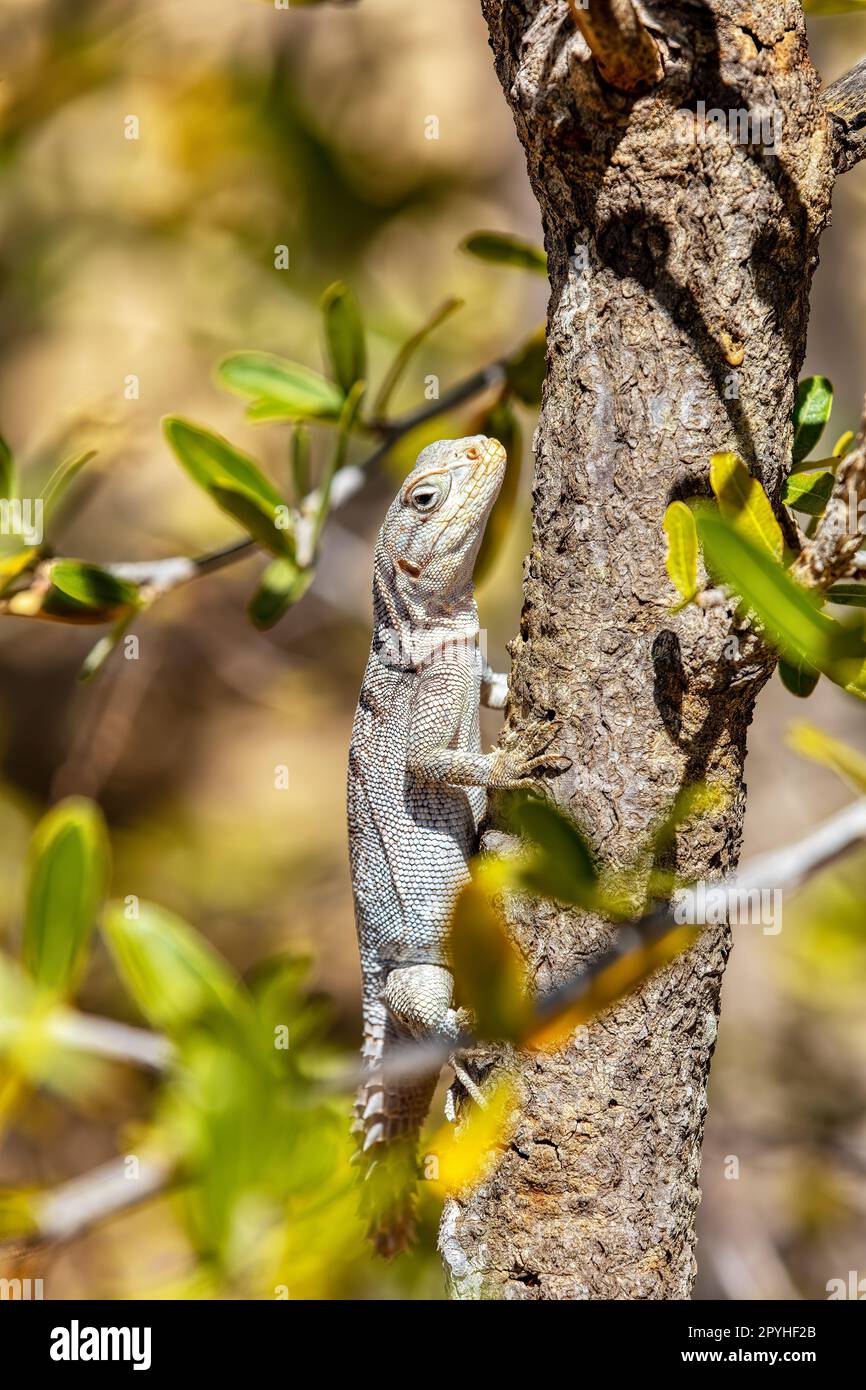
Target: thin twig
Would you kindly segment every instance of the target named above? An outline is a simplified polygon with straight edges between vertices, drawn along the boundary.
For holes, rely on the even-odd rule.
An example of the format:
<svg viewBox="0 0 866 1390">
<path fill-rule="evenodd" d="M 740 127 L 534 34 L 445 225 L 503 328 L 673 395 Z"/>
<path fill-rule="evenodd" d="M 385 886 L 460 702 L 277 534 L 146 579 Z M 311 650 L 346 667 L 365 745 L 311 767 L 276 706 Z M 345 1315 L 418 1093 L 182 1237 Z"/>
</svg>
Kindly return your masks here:
<svg viewBox="0 0 866 1390">
<path fill-rule="evenodd" d="M 142 1202 L 166 1188 L 172 1179 L 173 1166 L 167 1159 L 150 1155 L 134 1155 L 136 1163 L 130 1166 L 126 1159 L 116 1159 L 33 1199 L 34 1237 L 41 1240 L 66 1239 L 79 1235 L 96 1223 Z"/>
<path fill-rule="evenodd" d="M 109 1019 L 68 1010 L 63 1010 L 54 1015 L 49 1026 L 54 1039 L 75 1050 L 91 1053 L 114 1060 L 126 1062 L 157 1071 L 165 1070 L 173 1060 L 175 1053 L 174 1045 L 166 1038 L 158 1034 Z"/>
</svg>

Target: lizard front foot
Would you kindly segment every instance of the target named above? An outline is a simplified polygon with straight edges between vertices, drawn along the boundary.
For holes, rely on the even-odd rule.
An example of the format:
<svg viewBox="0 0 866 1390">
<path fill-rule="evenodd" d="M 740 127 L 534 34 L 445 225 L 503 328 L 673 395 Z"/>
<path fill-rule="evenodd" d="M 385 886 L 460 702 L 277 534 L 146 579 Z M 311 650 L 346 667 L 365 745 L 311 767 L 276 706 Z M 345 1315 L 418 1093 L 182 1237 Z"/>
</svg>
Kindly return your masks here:
<svg viewBox="0 0 866 1390">
<path fill-rule="evenodd" d="M 493 785 L 501 789 L 510 789 L 526 788 L 529 782 L 537 788 L 543 786 L 537 775 L 542 772 L 558 775 L 572 767 L 572 760 L 568 757 L 551 751 L 551 747 L 563 727 L 562 721 L 539 721 L 531 725 L 522 733 L 520 748 L 502 750 Z"/>
</svg>

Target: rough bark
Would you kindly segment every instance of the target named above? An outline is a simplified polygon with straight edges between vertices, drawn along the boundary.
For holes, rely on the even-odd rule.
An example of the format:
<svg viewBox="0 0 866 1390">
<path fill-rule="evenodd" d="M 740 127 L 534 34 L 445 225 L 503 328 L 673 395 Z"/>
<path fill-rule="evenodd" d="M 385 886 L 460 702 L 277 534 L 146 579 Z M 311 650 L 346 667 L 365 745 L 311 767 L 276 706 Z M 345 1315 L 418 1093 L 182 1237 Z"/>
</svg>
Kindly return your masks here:
<svg viewBox="0 0 866 1390">
<path fill-rule="evenodd" d="M 831 140 L 797 0 L 674 0 L 641 9 L 664 60 L 663 82 L 635 98 L 605 84 L 564 0 L 482 0 L 501 84 L 512 109 L 543 218 L 551 279 L 547 382 L 535 444 L 534 537 L 526 569 L 521 630 L 514 646 L 510 729 L 553 714 L 566 722 L 561 744 L 574 767 L 550 785 L 554 795 L 582 824 L 603 862 L 623 867 L 635 860 L 680 788 L 701 779 L 724 789 L 725 808 L 691 822 L 679 835 L 667 861 L 685 879 L 717 878 L 736 863 L 741 838 L 747 725 L 768 668 L 741 642 L 725 607 L 670 613 L 676 596 L 665 575 L 662 516 L 671 499 L 708 492 L 708 462 L 715 449 L 737 450 L 777 502 L 790 461 L 792 394 L 804 353 L 809 287 L 832 190 Z M 694 1224 L 705 1097 L 730 934 L 720 927 L 558 1052 L 513 1059 L 525 1100 L 516 1133 L 494 1177 L 445 1209 L 441 1239 L 454 1297 L 687 1299 L 694 1275 Z M 604 948 L 609 928 L 590 917 L 519 902 L 511 907 L 512 924 L 538 989 L 550 988 Z M 782 116 L 777 152 L 700 132 L 697 102 L 712 110 Z"/>
</svg>

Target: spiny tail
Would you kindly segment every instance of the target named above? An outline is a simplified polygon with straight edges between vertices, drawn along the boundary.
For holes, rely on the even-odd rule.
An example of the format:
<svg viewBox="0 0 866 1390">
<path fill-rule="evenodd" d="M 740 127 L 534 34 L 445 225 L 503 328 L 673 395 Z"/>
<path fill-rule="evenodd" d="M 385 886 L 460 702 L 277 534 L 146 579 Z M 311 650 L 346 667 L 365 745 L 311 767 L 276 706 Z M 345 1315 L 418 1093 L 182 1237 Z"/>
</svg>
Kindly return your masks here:
<svg viewBox="0 0 866 1390">
<path fill-rule="evenodd" d="M 355 1119 L 352 1128 L 358 1139 L 358 1160 L 362 1176 L 361 1211 L 368 1221 L 368 1234 L 377 1253 L 389 1259 L 409 1249 L 414 1239 L 418 1173 L 418 1144 L 420 1132 L 430 1106 L 437 1079 L 436 1073 L 409 1079 L 388 1077 L 388 1050 L 410 1039 L 401 1036 L 380 999 L 364 1000 L 363 1078 L 354 1103 Z"/>
</svg>

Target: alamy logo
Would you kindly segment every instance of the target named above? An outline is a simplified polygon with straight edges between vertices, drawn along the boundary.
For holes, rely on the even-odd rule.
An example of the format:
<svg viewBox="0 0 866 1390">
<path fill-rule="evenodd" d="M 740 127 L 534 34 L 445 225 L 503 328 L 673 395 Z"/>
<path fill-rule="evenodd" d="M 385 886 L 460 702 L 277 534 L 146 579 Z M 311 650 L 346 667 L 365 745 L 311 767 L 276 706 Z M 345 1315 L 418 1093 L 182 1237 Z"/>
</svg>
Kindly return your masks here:
<svg viewBox="0 0 866 1390">
<path fill-rule="evenodd" d="M 764 935 L 777 935 L 782 929 L 782 889 L 748 889 L 700 881 L 690 887 L 678 890 L 673 897 L 673 916 L 678 925 L 721 925 L 729 921 L 731 925 L 760 925 Z"/>
<path fill-rule="evenodd" d="M 758 148 L 778 155 L 782 129 L 782 112 L 776 109 L 742 108 L 727 110 L 712 108 L 708 110 L 704 101 L 699 99 L 694 110 L 682 108 L 677 111 L 678 120 L 676 138 L 678 144 L 710 144 L 723 138 L 735 145 Z"/>
<path fill-rule="evenodd" d="M 827 1291 L 828 1301 L 839 1300 L 848 1300 L 859 1301 L 866 1300 L 866 1278 L 860 1278 L 858 1270 L 849 1270 L 847 1281 L 840 1277 L 830 1279 L 825 1286 Z"/>
<path fill-rule="evenodd" d="M 41 545 L 43 540 L 43 516 L 44 504 L 42 498 L 30 499 L 0 498 L 0 535 L 21 537 L 29 547 Z"/>
<path fill-rule="evenodd" d="M 132 1361 L 134 1370 L 148 1370 L 151 1365 L 151 1343 L 152 1329 L 148 1327 L 81 1327 L 77 1319 L 73 1319 L 69 1327 L 61 1326 L 55 1327 L 51 1333 L 50 1357 L 56 1361 Z"/>
<path fill-rule="evenodd" d="M 0 1277 L 0 1300 L 40 1300 L 44 1298 L 42 1277 L 32 1280 L 28 1277 L 23 1279 L 15 1278 L 9 1279 Z"/>
<path fill-rule="evenodd" d="M 378 629 L 376 648 L 379 660 L 384 666 L 411 670 L 445 664 L 466 662 L 486 664 L 486 630 L 475 628 L 462 632 L 449 628 L 414 629 L 403 632 L 383 626 Z"/>
</svg>

